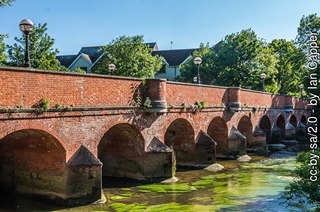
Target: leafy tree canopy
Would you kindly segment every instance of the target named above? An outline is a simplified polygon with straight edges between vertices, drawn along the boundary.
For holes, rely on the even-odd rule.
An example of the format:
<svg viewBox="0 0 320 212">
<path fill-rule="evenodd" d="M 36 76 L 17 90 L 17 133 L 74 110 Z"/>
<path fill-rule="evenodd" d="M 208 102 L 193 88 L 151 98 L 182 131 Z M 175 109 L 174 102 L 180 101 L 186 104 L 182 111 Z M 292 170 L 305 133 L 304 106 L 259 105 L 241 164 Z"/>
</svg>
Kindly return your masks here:
<svg viewBox="0 0 320 212">
<path fill-rule="evenodd" d="M 0 0 L 0 7 L 2 7 L 6 6 L 11 5 L 11 3 L 15 0 Z"/>
<path fill-rule="evenodd" d="M 7 36 L 8 35 L 1 35 L 0 33 L 0 65 L 3 65 L 7 57 L 6 54 L 6 48 L 4 40 Z"/>
<path fill-rule="evenodd" d="M 296 43 L 299 47 L 301 49 L 307 54 L 309 51 L 309 41 L 311 32 L 315 32 L 319 34 L 317 35 L 320 35 L 320 17 L 316 14 L 312 14 L 310 15 L 301 17 L 300 24 L 297 31 L 298 31 L 298 34 L 295 41 Z M 318 40 L 318 46 L 320 43 L 319 38 Z"/>
<path fill-rule="evenodd" d="M 200 70 L 202 78 L 202 83 L 207 84 L 211 84 L 227 86 L 240 86 L 246 88 L 261 89 L 261 85 L 260 74 L 265 71 L 268 76 L 267 80 L 271 82 L 276 72 L 275 66 L 277 62 L 277 58 L 270 48 L 261 41 L 251 29 L 247 29 L 240 32 L 229 35 L 215 47 L 205 46 L 201 43 L 199 50 L 194 52 L 194 56 L 198 56 L 202 57 L 202 62 Z M 195 76 L 196 70 L 192 60 L 190 60 L 189 63 L 183 66 L 181 72 L 181 80 L 187 82 L 192 82 L 192 78 Z M 273 91 L 274 87 L 267 87 L 267 91 Z"/>
<path fill-rule="evenodd" d="M 29 46 L 31 66 L 35 68 L 47 70 L 58 70 L 63 69 L 59 66 L 59 62 L 56 57 L 59 52 L 58 50 L 53 48 L 54 43 L 54 39 L 52 38 L 46 33 L 47 29 L 47 23 L 43 24 L 39 24 L 29 35 L 29 41 L 30 45 Z M 19 38 L 15 37 L 16 44 L 6 46 L 8 49 L 9 65 L 23 67 L 25 62 L 24 63 L 25 49 L 25 38 L 24 34 Z"/>
<path fill-rule="evenodd" d="M 302 51 L 296 47 L 292 41 L 287 41 L 283 39 L 278 40 L 274 39 L 269 45 L 273 52 L 277 55 L 279 60 L 276 66 L 277 72 L 275 76 L 276 84 L 278 88 L 277 93 L 286 94 L 292 95 L 299 94 L 299 86 L 303 81 L 304 77 L 306 77 L 308 70 L 304 66 L 306 61 L 306 57 Z"/>
<path fill-rule="evenodd" d="M 143 78 L 150 77 L 154 77 L 156 71 L 160 69 L 162 65 L 162 61 L 160 57 L 151 55 L 152 49 L 146 44 L 144 44 L 143 36 L 120 36 L 114 40 L 108 45 L 102 48 L 102 52 L 103 51 L 107 53 L 96 63 L 92 69 L 92 73 L 110 74 L 122 76 L 139 77 Z M 111 74 L 107 66 L 112 63 L 115 64 L 116 68 Z"/>
</svg>

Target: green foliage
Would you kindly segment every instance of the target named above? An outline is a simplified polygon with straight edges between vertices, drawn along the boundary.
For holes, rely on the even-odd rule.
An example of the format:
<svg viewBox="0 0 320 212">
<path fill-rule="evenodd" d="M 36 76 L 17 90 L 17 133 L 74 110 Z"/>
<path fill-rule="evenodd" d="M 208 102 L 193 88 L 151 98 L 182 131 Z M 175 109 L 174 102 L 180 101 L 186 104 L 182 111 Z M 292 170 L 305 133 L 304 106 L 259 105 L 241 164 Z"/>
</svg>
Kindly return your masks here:
<svg viewBox="0 0 320 212">
<path fill-rule="evenodd" d="M 314 182 L 313 182 L 308 178 L 310 178 L 310 174 L 311 166 L 308 165 L 310 161 L 310 152 L 303 152 L 298 155 L 297 162 L 297 168 L 295 172 L 297 179 L 293 182 L 287 187 L 286 188 L 287 190 L 285 194 L 284 194 L 287 200 L 289 200 L 298 197 L 306 197 L 309 203 L 315 203 L 319 204 L 320 202 L 320 181 L 318 180 Z M 318 162 L 316 168 L 319 173 L 320 168 L 320 164 L 318 160 Z M 318 150 L 314 153 L 318 155 L 320 155 L 320 151 Z"/>
<path fill-rule="evenodd" d="M 40 99 L 37 103 L 33 105 L 33 108 L 40 109 L 36 112 L 40 113 L 45 112 L 49 109 L 50 102 L 50 99 L 46 98 L 41 98 L 43 99 Z"/>
<path fill-rule="evenodd" d="M 5 53 L 6 52 L 6 48 L 5 44 L 4 39 L 8 37 L 7 35 L 1 35 L 0 33 L 0 66 L 3 65 L 7 57 Z"/>
<path fill-rule="evenodd" d="M 299 86 L 305 79 L 308 75 L 308 70 L 303 66 L 306 62 L 306 57 L 301 50 L 296 47 L 293 42 L 282 39 L 272 41 L 269 45 L 261 40 L 250 28 L 241 32 L 228 35 L 216 46 L 210 47 L 201 43 L 199 50 L 194 52 L 193 57 L 201 56 L 202 62 L 200 69 L 202 84 L 212 84 L 226 86 L 237 86 L 261 91 L 262 83 L 260 76 L 261 72 L 266 74 L 265 85 L 265 91 L 273 93 L 278 93 L 290 95 L 299 95 Z M 188 82 L 192 82 L 197 72 L 196 68 L 191 59 L 190 61 L 181 67 L 181 74 L 180 81 Z"/>
<path fill-rule="evenodd" d="M 152 106 L 151 101 L 149 97 L 146 97 L 144 104 L 144 107 L 147 108 L 152 108 Z"/>
<path fill-rule="evenodd" d="M 295 42 L 298 46 L 304 53 L 307 58 L 309 55 L 310 41 L 310 36 L 311 32 L 316 32 L 319 36 L 320 34 L 320 17 L 315 14 L 311 14 L 307 16 L 303 16 L 300 21 L 300 24 L 298 28 L 298 34 L 296 38 Z M 312 73 L 320 73 L 320 66 L 318 65 L 319 66 L 314 70 L 309 70 L 309 73 L 306 74 L 304 79 L 304 83 L 305 87 L 309 86 L 309 74 Z M 319 47 L 320 45 L 320 38 L 318 37 L 317 43 Z M 317 94 L 318 93 L 320 93 L 320 86 L 318 86 Z M 305 90 L 307 93 L 311 91 L 307 89 L 308 90 Z M 319 58 L 317 63 L 320 64 Z M 320 78 L 318 81 L 319 85 L 320 83 Z"/>
<path fill-rule="evenodd" d="M 102 48 L 102 52 L 103 51 L 107 53 L 96 63 L 92 69 L 93 73 L 105 74 L 109 74 L 123 76 L 136 77 L 145 78 L 150 77 L 154 77 L 156 71 L 160 69 L 162 65 L 162 61 L 160 57 L 151 55 L 152 49 L 147 45 L 143 43 L 144 41 L 142 36 L 135 36 L 131 37 L 125 36 L 120 36 L 111 42 L 109 45 Z M 108 65 L 112 63 L 115 64 L 116 68 L 112 73 L 108 70 Z"/>
<path fill-rule="evenodd" d="M 79 73 L 86 73 L 86 70 L 83 69 L 79 67 L 75 69 L 74 72 Z"/>
<path fill-rule="evenodd" d="M 299 95 L 300 89 L 299 91 L 299 86 L 303 81 L 304 77 L 308 76 L 308 70 L 303 66 L 306 62 L 306 58 L 303 52 L 295 46 L 293 42 L 282 39 L 278 40 L 274 39 L 269 45 L 270 47 L 277 56 L 279 60 L 276 66 L 277 72 L 273 77 L 275 80 L 274 84 L 277 89 L 277 93 L 293 95 Z"/>
<path fill-rule="evenodd" d="M 297 31 L 298 31 L 298 34 L 295 41 L 299 48 L 305 52 L 307 54 L 308 54 L 309 48 L 309 41 L 311 32 L 315 32 L 319 34 L 317 35 L 320 35 L 320 17 L 315 14 L 311 14 L 307 16 L 303 16 L 300 21 L 300 24 Z M 318 44 L 319 46 L 320 42 L 318 39 Z"/>
<path fill-rule="evenodd" d="M 43 24 L 38 24 L 33 31 L 29 34 L 30 44 L 30 56 L 31 66 L 34 68 L 48 70 L 60 70 L 59 62 L 56 57 L 59 52 L 58 50 L 53 48 L 54 43 L 54 39 L 52 38 L 46 33 L 47 29 L 47 23 Z M 14 66 L 23 67 L 25 63 L 24 61 L 25 49 L 25 37 L 23 32 L 20 38 L 14 37 L 16 43 L 7 46 L 8 50 L 9 62 L 8 64 Z"/>
<path fill-rule="evenodd" d="M 14 0 L 0 0 L 0 7 L 10 6 L 11 4 Z"/>
</svg>

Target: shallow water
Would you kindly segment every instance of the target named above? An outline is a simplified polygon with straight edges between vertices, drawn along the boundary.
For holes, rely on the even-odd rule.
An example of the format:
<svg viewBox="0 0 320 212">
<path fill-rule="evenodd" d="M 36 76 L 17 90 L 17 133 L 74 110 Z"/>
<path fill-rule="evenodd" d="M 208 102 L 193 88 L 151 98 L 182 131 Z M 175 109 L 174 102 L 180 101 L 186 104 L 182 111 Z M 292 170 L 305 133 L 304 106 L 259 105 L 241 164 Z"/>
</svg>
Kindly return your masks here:
<svg viewBox="0 0 320 212">
<path fill-rule="evenodd" d="M 180 171 L 176 175 L 179 179 L 178 183 L 170 185 L 158 184 L 146 184 L 125 182 L 121 187 L 115 182 L 105 184 L 110 188 L 104 188 L 104 192 L 107 199 L 107 203 L 100 205 L 93 205 L 70 208 L 62 208 L 16 196 L 13 197 L 7 196 L 6 204 L 1 204 L 0 210 L 41 211 L 145 211 L 251 211 L 307 211 L 307 206 L 296 204 L 289 206 L 281 196 L 286 185 L 293 180 L 292 175 L 295 165 L 295 158 L 271 158 L 254 157 L 253 162 L 245 163 L 231 160 L 218 162 L 225 166 L 225 170 L 215 173 L 209 172 L 204 170 Z"/>
</svg>

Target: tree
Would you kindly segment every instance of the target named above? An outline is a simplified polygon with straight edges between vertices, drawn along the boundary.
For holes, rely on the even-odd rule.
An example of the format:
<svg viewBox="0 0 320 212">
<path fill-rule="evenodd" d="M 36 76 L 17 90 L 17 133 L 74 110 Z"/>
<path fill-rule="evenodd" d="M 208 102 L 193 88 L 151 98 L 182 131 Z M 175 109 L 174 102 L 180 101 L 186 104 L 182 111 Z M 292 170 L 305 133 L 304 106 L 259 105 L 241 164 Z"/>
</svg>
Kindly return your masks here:
<svg viewBox="0 0 320 212">
<path fill-rule="evenodd" d="M 276 55 L 263 43 L 251 29 L 241 31 L 240 33 L 234 33 L 226 36 L 224 40 L 219 43 L 216 47 L 208 47 L 200 46 L 199 51 L 194 52 L 194 56 L 200 56 L 204 59 L 200 70 L 202 78 L 202 83 L 207 84 L 211 84 L 227 86 L 238 86 L 260 90 L 261 88 L 260 74 L 265 71 L 268 77 L 266 82 L 270 84 L 276 71 L 275 66 L 277 62 Z M 182 81 L 191 82 L 196 70 L 191 60 L 190 63 L 181 68 Z M 272 91 L 275 89 L 269 86 L 266 90 L 268 91 Z"/>
<path fill-rule="evenodd" d="M 102 48 L 105 53 L 105 55 L 96 63 L 92 69 L 92 73 L 107 74 L 111 74 L 123 76 L 136 77 L 146 78 L 147 77 L 154 77 L 156 71 L 160 69 L 162 65 L 162 61 L 160 57 L 151 55 L 152 49 L 148 45 L 143 43 L 144 41 L 142 36 L 135 36 L 131 37 L 127 36 L 120 36 L 114 40 L 108 45 Z M 109 73 L 108 65 L 112 63 L 115 64 L 116 68 L 113 73 Z"/>
<path fill-rule="evenodd" d="M 0 33 L 0 65 L 3 65 L 7 57 L 5 53 L 6 51 L 6 47 L 4 41 L 4 39 L 8 36 L 6 35 L 1 35 Z"/>
<path fill-rule="evenodd" d="M 299 85 L 303 82 L 304 78 L 307 74 L 307 70 L 304 66 L 306 62 L 306 58 L 304 54 L 301 50 L 296 47 L 292 41 L 287 41 L 284 39 L 278 39 L 280 40 L 274 39 L 269 45 L 273 52 L 278 55 L 279 60 L 276 66 L 277 70 L 276 79 L 276 83 L 279 88 L 278 93 L 290 95 L 299 95 Z"/>
<path fill-rule="evenodd" d="M 213 48 L 208 46 L 210 45 L 209 44 L 203 45 L 205 44 L 201 43 L 199 49 L 193 52 L 193 58 L 197 57 L 201 57 L 202 61 L 200 68 L 201 78 L 201 82 L 205 84 L 214 84 L 214 83 L 216 79 L 216 74 L 213 73 L 216 69 L 213 68 L 214 63 L 211 61 L 214 56 L 213 54 L 215 54 Z M 179 81 L 193 83 L 193 79 L 197 76 L 197 69 L 193 61 L 193 59 L 191 59 L 184 64 L 180 66 L 180 70 L 181 74 L 177 79 Z"/>
<path fill-rule="evenodd" d="M 316 14 L 312 14 L 308 16 L 303 16 L 300 21 L 300 24 L 297 30 L 298 32 L 295 42 L 301 50 L 303 50 L 307 55 L 309 51 L 309 41 L 311 32 L 315 32 L 319 34 L 317 35 L 320 35 L 320 17 Z M 320 40 L 318 38 L 318 45 L 320 44 Z"/>
<path fill-rule="evenodd" d="M 297 161 L 297 167 L 295 171 L 295 181 L 291 182 L 286 188 L 287 191 L 284 194 L 284 198 L 285 196 L 288 201 L 297 197 L 301 200 L 299 201 L 304 201 L 305 197 L 309 203 L 314 203 L 319 204 L 320 202 L 320 182 L 319 180 L 315 181 L 314 182 L 310 180 L 310 176 L 311 166 L 307 164 L 311 163 L 310 162 L 311 153 L 309 152 L 303 152 L 298 154 Z M 320 171 L 320 163 L 316 163 L 315 168 Z M 320 154 L 320 150 L 316 150 L 313 154 L 318 155 Z"/>
<path fill-rule="evenodd" d="M 0 0 L 0 7 L 2 7 L 6 6 L 11 5 L 11 3 L 15 0 Z"/>
<path fill-rule="evenodd" d="M 30 53 L 30 57 L 31 67 L 35 68 L 47 70 L 60 70 L 59 62 L 56 57 L 59 52 L 58 50 L 53 48 L 54 43 L 54 39 L 52 38 L 46 33 L 47 29 L 47 23 L 43 24 L 39 24 L 29 35 L 30 47 L 29 49 Z M 12 45 L 7 46 L 8 49 L 9 65 L 23 67 L 25 62 L 24 63 L 25 47 L 25 37 L 22 33 L 22 37 L 18 38 L 16 37 L 14 38 L 16 42 Z"/>
</svg>

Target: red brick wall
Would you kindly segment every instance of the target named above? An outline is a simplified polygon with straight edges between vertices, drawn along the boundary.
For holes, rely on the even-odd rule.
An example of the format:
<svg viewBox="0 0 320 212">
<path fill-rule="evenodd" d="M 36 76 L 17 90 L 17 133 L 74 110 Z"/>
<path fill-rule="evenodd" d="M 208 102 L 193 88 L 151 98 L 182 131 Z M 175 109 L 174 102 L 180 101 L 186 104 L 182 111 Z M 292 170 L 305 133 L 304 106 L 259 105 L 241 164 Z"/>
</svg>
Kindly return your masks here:
<svg viewBox="0 0 320 212">
<path fill-rule="evenodd" d="M 58 104 L 66 106 L 124 106 L 129 105 L 136 87 L 142 83 L 140 79 L 117 77 L 98 76 L 96 75 L 85 75 L 70 73 L 35 71 L 25 71 L 25 69 L 16 69 L 0 68 L 0 107 L 16 106 L 22 103 L 26 107 L 32 106 L 42 98 L 49 98 L 51 101 L 51 106 Z"/>
<path fill-rule="evenodd" d="M 226 92 L 226 87 L 203 86 L 199 86 L 194 84 L 179 83 L 167 82 L 167 103 L 173 105 L 178 106 L 182 104 L 183 103 L 187 103 L 192 104 L 198 101 L 206 100 L 207 105 L 213 106 L 214 105 L 221 105 L 222 101 L 224 103 L 226 103 L 227 99 Z"/>
</svg>

